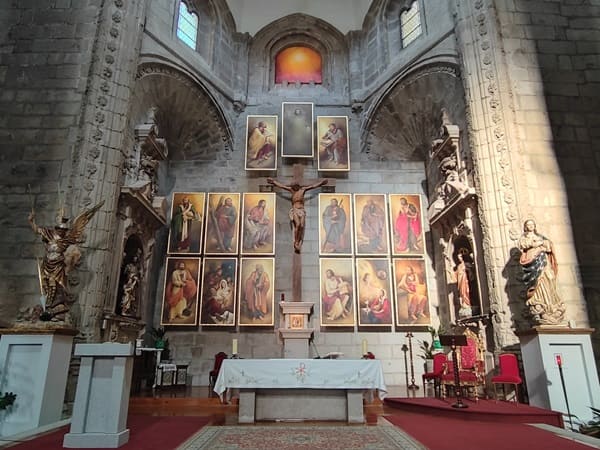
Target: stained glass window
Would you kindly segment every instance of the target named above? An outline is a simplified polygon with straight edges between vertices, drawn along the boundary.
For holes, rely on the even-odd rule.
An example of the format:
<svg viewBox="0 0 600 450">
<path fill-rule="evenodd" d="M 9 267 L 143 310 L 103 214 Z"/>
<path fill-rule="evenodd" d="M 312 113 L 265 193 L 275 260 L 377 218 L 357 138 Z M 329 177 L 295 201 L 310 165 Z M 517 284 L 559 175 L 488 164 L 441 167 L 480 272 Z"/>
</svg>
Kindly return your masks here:
<svg viewBox="0 0 600 450">
<path fill-rule="evenodd" d="M 414 1 L 409 9 L 402 12 L 400 16 L 402 46 L 405 47 L 415 40 L 419 35 L 420 37 L 422 31 L 420 14 L 418 1 Z"/>
<path fill-rule="evenodd" d="M 196 43 L 198 28 L 198 15 L 191 11 L 185 3 L 182 0 L 179 5 L 179 13 L 177 27 L 177 37 L 191 48 L 196 49 Z"/>
</svg>

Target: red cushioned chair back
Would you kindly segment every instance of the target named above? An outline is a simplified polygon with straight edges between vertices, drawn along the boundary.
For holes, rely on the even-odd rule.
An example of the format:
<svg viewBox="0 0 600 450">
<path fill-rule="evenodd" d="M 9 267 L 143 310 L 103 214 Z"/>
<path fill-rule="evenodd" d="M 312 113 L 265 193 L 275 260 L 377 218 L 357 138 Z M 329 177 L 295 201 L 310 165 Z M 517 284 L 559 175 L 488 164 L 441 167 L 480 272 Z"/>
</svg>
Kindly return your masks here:
<svg viewBox="0 0 600 450">
<path fill-rule="evenodd" d="M 445 368 L 447 362 L 447 358 L 446 354 L 442 353 L 438 353 L 433 356 L 433 373 L 438 374 L 442 374 Z"/>
<path fill-rule="evenodd" d="M 212 371 L 211 370 L 211 374 L 218 374 L 221 366 L 224 359 L 227 359 L 228 355 L 224 352 L 220 352 L 215 355 L 214 367 Z"/>
<path fill-rule="evenodd" d="M 518 364 L 516 356 L 513 354 L 499 354 L 499 359 L 500 375 L 505 376 L 509 376 L 520 377 L 519 372 Z"/>
<path fill-rule="evenodd" d="M 476 364 L 477 356 L 477 341 L 472 338 L 467 338 L 467 345 L 460 348 L 460 369 L 474 369 Z"/>
</svg>

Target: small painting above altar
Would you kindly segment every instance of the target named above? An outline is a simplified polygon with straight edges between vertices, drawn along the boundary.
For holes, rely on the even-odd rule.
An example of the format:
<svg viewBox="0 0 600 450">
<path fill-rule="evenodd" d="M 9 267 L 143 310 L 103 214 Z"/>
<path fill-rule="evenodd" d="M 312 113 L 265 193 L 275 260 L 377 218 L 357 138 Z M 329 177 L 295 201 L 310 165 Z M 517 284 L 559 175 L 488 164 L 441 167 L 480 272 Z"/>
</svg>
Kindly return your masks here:
<svg viewBox="0 0 600 450">
<path fill-rule="evenodd" d="M 358 291 L 359 319 L 359 326 L 389 326 L 393 324 L 393 316 L 392 289 L 390 271 L 390 262 L 388 258 L 356 258 L 356 271 Z"/>
<path fill-rule="evenodd" d="M 354 194 L 354 203 L 356 255 L 372 256 L 376 256 L 380 255 L 384 256 L 389 254 L 389 232 L 387 218 L 387 206 L 385 194 Z"/>
<path fill-rule="evenodd" d="M 238 312 L 238 322 L 240 326 L 274 326 L 274 258 L 241 258 L 240 265 L 240 272 Z"/>
<path fill-rule="evenodd" d="M 355 292 L 353 270 L 353 260 L 350 258 L 322 258 L 320 261 L 320 326 L 339 326 L 352 327 L 356 324 L 355 301 Z"/>
<path fill-rule="evenodd" d="M 394 282 L 396 289 L 396 324 L 399 326 L 413 326 L 431 325 L 429 295 L 426 282 L 426 271 L 424 259 L 417 259 L 398 258 L 393 260 L 393 268 Z"/>
<path fill-rule="evenodd" d="M 202 284 L 200 314 L 200 325 L 205 326 L 235 326 L 236 320 L 235 316 L 236 310 L 235 305 L 235 301 L 237 289 L 237 258 L 214 258 L 210 257 L 204 259 L 202 279 Z"/>
<path fill-rule="evenodd" d="M 302 102 L 296 103 L 282 102 L 282 132 L 281 136 L 282 148 L 282 157 L 314 158 L 313 103 Z"/>
<path fill-rule="evenodd" d="M 389 194 L 390 216 L 390 220 L 392 231 L 392 256 L 407 255 L 423 255 L 425 249 L 424 244 L 421 199 L 419 194 Z"/>
<path fill-rule="evenodd" d="M 247 115 L 245 165 L 245 170 L 277 170 L 277 140 L 278 120 L 278 116 L 252 115 Z"/>
<path fill-rule="evenodd" d="M 276 193 L 244 193 L 242 204 L 242 254 L 247 255 L 273 255 L 275 252 L 275 227 L 276 197 Z"/>
<path fill-rule="evenodd" d="M 173 254 L 200 254 L 202 241 L 203 224 L 205 205 L 205 193 L 175 192 L 172 197 L 171 219 L 168 248 L 168 253 Z"/>
<path fill-rule="evenodd" d="M 319 247 L 321 255 L 333 255 L 352 256 L 353 247 L 352 230 L 352 219 L 351 194 L 336 193 L 334 194 L 319 194 Z"/>
<path fill-rule="evenodd" d="M 170 326 L 193 326 L 197 325 L 198 317 L 198 304 L 199 274 L 202 258 L 182 257 L 167 257 L 165 267 L 165 278 L 162 307 L 162 311 L 160 324 Z"/>
<path fill-rule="evenodd" d="M 348 132 L 348 116 L 317 116 L 318 155 L 318 171 L 350 171 L 350 162 Z"/>
<path fill-rule="evenodd" d="M 205 240 L 204 253 L 208 255 L 238 254 L 239 230 L 240 193 L 209 193 L 207 201 L 206 235 Z"/>
</svg>

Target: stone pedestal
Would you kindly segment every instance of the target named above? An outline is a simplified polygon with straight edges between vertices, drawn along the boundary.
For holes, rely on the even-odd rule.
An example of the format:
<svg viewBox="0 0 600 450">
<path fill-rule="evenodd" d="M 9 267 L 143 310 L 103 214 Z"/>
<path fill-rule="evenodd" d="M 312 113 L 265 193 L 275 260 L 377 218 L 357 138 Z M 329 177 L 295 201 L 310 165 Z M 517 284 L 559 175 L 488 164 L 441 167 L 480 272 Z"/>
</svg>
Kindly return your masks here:
<svg viewBox="0 0 600 450">
<path fill-rule="evenodd" d="M 133 361 L 133 344 L 101 343 L 103 344 L 76 344 L 75 355 L 81 356 L 81 364 L 77 387 L 70 432 L 64 436 L 63 446 L 67 448 L 117 448 L 129 441 L 129 431 L 126 426 Z"/>
<path fill-rule="evenodd" d="M 313 309 L 313 303 L 307 302 L 282 302 L 279 303 L 281 311 L 284 316 L 284 328 L 279 329 L 280 334 L 284 342 L 284 358 L 304 359 L 309 358 L 309 343 L 314 333 L 314 329 L 308 327 L 309 319 Z"/>
<path fill-rule="evenodd" d="M 519 333 L 529 401 L 531 405 L 549 409 L 567 414 L 567 408 L 562 386 L 557 359 L 558 355 L 562 363 L 562 370 L 571 414 L 576 416 L 581 420 L 589 420 L 594 418 L 589 406 L 600 408 L 600 393 L 598 377 L 590 337 L 593 329 L 557 327 L 545 327 L 541 326 Z"/>
<path fill-rule="evenodd" d="M 17 396 L 14 404 L 5 414 L 0 423 L 0 436 L 7 436 L 33 429 L 61 420 L 69 364 L 71 356 L 73 338 L 78 332 L 70 328 L 56 329 L 17 329 L 1 329 L 0 350 L 0 392 L 13 392 Z"/>
</svg>

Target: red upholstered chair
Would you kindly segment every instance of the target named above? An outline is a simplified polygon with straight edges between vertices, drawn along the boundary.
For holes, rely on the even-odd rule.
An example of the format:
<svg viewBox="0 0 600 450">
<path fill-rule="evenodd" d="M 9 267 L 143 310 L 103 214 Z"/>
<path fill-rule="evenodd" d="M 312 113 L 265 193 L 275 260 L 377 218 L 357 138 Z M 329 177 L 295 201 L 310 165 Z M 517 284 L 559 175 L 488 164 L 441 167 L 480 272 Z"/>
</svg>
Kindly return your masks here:
<svg viewBox="0 0 600 450">
<path fill-rule="evenodd" d="M 499 355 L 499 365 L 500 373 L 491 378 L 491 382 L 494 387 L 494 392 L 496 400 L 498 399 L 497 395 L 496 384 L 502 384 L 503 396 L 506 401 L 506 396 L 505 385 L 508 384 L 514 385 L 515 393 L 515 400 L 517 403 L 519 394 L 518 387 L 522 382 L 522 378 L 520 377 L 517 358 L 514 354 L 508 353 Z"/>
<path fill-rule="evenodd" d="M 458 347 L 457 353 L 459 368 L 459 376 L 460 386 L 473 394 L 476 401 L 479 396 L 479 388 L 485 388 L 485 364 L 483 358 L 483 345 L 477 335 L 468 329 L 464 333 L 467 337 L 467 345 L 462 347 Z M 454 361 L 448 361 L 447 365 L 447 369 L 441 378 L 441 386 L 443 395 L 445 395 L 447 388 L 455 386 L 454 369 Z"/>
<path fill-rule="evenodd" d="M 422 375 L 423 385 L 423 394 L 425 397 L 425 386 L 427 381 L 433 381 L 434 387 L 434 395 L 438 398 L 441 384 L 441 378 L 445 371 L 447 362 L 448 362 L 446 354 L 442 353 L 438 353 L 433 356 L 433 368 L 431 372 L 427 372 Z"/>
<path fill-rule="evenodd" d="M 213 369 L 209 373 L 209 395 L 213 395 L 213 389 L 215 385 L 223 360 L 227 359 L 228 355 L 224 352 L 220 352 L 216 354 L 215 353 L 215 357 Z"/>
</svg>

